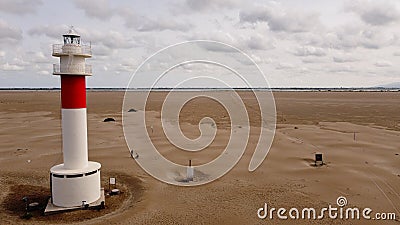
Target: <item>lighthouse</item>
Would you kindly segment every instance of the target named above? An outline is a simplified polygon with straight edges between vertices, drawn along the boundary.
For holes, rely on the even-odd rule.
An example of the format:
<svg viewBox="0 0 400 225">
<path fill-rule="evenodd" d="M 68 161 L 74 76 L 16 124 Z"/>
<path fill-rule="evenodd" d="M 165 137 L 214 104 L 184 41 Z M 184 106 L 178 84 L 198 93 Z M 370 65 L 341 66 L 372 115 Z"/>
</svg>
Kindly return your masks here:
<svg viewBox="0 0 400 225">
<path fill-rule="evenodd" d="M 86 64 L 85 60 L 92 56 L 90 45 L 85 45 L 81 43 L 80 35 L 71 27 L 67 34 L 63 34 L 63 44 L 57 44 L 53 45 L 52 56 L 60 58 L 60 64 L 53 64 L 53 75 L 59 75 L 61 78 L 61 95 L 62 137 L 63 164 L 55 165 L 50 169 L 51 203 L 58 207 L 74 207 L 81 206 L 95 202 L 101 198 L 100 173 L 101 164 L 97 162 L 88 161 L 87 123 L 86 100 L 86 76 L 92 76 L 91 66 Z"/>
</svg>

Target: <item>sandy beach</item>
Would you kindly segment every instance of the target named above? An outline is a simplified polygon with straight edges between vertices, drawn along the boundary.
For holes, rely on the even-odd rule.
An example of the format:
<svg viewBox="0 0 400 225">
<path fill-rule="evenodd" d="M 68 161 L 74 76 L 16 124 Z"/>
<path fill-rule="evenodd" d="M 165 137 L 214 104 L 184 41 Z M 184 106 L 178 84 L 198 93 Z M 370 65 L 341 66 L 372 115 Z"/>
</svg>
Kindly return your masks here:
<svg viewBox="0 0 400 225">
<path fill-rule="evenodd" d="M 49 168 L 62 162 L 60 108 L 60 93 L 56 91 L 0 91 L 0 224 L 49 224 L 53 223 L 82 224 L 400 224 L 400 92 L 275 92 L 277 127 L 275 137 L 268 156 L 258 169 L 253 172 L 248 171 L 249 162 L 255 147 L 254 142 L 259 134 L 259 113 L 253 110 L 256 103 L 251 93 L 245 92 L 239 93 L 248 108 L 251 125 L 250 141 L 241 160 L 229 173 L 214 182 L 196 187 L 181 187 L 163 183 L 147 174 L 131 157 L 124 138 L 121 109 L 124 92 L 105 92 L 91 91 L 87 93 L 89 159 L 102 163 L 102 186 L 108 189 L 108 177 L 117 177 L 117 185 L 125 192 L 117 198 L 110 197 L 104 211 L 89 212 L 89 216 L 85 217 L 85 212 L 70 212 L 65 215 L 36 215 L 28 221 L 19 218 L 24 211 L 21 199 L 15 199 L 14 206 L 11 197 L 26 194 L 39 193 L 43 196 L 49 195 Z M 217 157 L 227 144 L 231 127 L 226 110 L 215 101 L 203 98 L 193 100 L 184 107 L 179 117 L 183 133 L 191 139 L 199 136 L 198 124 L 204 116 L 213 117 L 218 129 L 216 138 L 209 147 L 198 153 L 186 153 L 170 145 L 162 131 L 160 111 L 166 92 L 156 92 L 151 95 L 146 108 L 148 123 L 152 124 L 150 136 L 154 144 L 166 158 L 174 162 L 184 164 L 191 158 L 196 165 L 207 162 Z M 339 196 L 347 197 L 347 206 L 363 208 L 369 207 L 375 212 L 393 212 L 397 214 L 397 221 L 323 219 L 319 220 L 301 220 L 259 219 L 256 211 L 266 203 L 271 207 L 300 208 L 309 207 L 320 208 L 335 205 Z M 314 156 L 316 152 L 323 153 L 325 166 L 314 166 Z M 115 118 L 116 122 L 102 122 L 107 117 Z M 71 219 L 72 215 L 79 215 L 79 219 Z"/>
</svg>

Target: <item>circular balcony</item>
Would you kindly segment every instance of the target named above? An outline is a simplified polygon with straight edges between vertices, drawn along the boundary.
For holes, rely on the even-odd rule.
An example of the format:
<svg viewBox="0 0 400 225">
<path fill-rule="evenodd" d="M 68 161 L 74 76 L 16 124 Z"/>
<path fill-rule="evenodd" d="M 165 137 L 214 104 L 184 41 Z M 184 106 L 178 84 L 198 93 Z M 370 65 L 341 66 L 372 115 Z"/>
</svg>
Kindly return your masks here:
<svg viewBox="0 0 400 225">
<path fill-rule="evenodd" d="M 59 64 L 53 64 L 53 75 L 78 75 L 91 76 L 92 74 L 92 66 L 90 65 L 82 65 L 76 66 L 74 65 L 62 66 Z"/>
<path fill-rule="evenodd" d="M 60 44 L 54 44 L 53 47 L 52 56 L 58 57 L 63 56 L 70 55 L 81 56 L 86 58 L 90 58 L 92 55 L 91 46 L 89 45 L 66 44 L 65 45 L 61 44 Z"/>
</svg>

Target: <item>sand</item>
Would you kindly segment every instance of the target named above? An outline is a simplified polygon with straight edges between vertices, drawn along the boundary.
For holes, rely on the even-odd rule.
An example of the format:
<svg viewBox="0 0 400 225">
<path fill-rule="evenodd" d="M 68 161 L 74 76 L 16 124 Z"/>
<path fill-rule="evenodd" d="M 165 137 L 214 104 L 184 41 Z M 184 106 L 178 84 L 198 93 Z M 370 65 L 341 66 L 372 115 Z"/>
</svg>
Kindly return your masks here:
<svg viewBox="0 0 400 225">
<path fill-rule="evenodd" d="M 88 92 L 88 122 L 89 158 L 102 164 L 102 185 L 108 189 L 107 177 L 117 176 L 117 184 L 125 192 L 119 201 L 111 200 L 107 210 L 100 212 L 71 212 L 64 216 L 54 215 L 46 216 L 36 215 L 28 221 L 20 219 L 21 203 L 10 208 L 10 197 L 20 198 L 15 192 L 34 193 L 45 196 L 49 186 L 49 167 L 62 162 L 61 145 L 60 109 L 59 92 L 34 91 L 30 92 L 11 92 L 1 91 L 0 99 L 0 224 L 19 224 L 78 223 L 76 216 L 84 224 L 399 224 L 399 221 L 334 220 L 327 218 L 320 220 L 299 220 L 259 219 L 256 211 L 266 203 L 272 207 L 299 208 L 307 207 L 322 208 L 330 204 L 336 206 L 336 199 L 340 196 L 346 196 L 349 206 L 363 208 L 370 207 L 375 212 L 396 212 L 399 219 L 400 211 L 400 92 L 274 92 L 277 109 L 277 129 L 272 147 L 266 159 L 256 171 L 248 172 L 247 168 L 255 146 L 254 141 L 250 142 L 242 159 L 228 174 L 211 183 L 196 187 L 180 187 L 163 183 L 148 175 L 130 156 L 123 134 L 121 109 L 123 92 Z M 148 123 L 152 125 L 151 138 L 162 154 L 172 161 L 184 164 L 190 157 L 197 165 L 213 159 L 221 153 L 229 138 L 230 119 L 223 107 L 208 99 L 198 99 L 188 103 L 181 112 L 180 119 L 184 134 L 191 138 L 199 137 L 198 122 L 205 116 L 213 117 L 219 130 L 213 144 L 196 155 L 184 152 L 170 145 L 163 134 L 159 120 L 160 106 L 166 93 L 161 92 L 152 93 L 148 106 Z M 249 110 L 252 127 L 250 140 L 258 140 L 260 115 L 255 109 L 256 103 L 251 93 L 240 92 Z M 315 167 L 313 159 L 316 152 L 323 153 L 325 165 Z M 102 122 L 107 117 L 115 118 L 116 122 Z"/>
</svg>

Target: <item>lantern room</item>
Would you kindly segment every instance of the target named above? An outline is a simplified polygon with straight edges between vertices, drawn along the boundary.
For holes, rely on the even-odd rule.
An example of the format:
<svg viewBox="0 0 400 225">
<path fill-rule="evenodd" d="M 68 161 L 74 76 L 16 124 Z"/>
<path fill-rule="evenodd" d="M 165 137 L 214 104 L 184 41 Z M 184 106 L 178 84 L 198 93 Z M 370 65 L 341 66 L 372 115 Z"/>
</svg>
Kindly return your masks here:
<svg viewBox="0 0 400 225">
<path fill-rule="evenodd" d="M 80 45 L 81 43 L 80 39 L 80 35 L 78 34 L 77 33 L 73 28 L 73 26 L 71 26 L 70 31 L 69 29 L 68 33 L 63 35 L 64 43 L 64 45 L 71 44 Z"/>
</svg>

